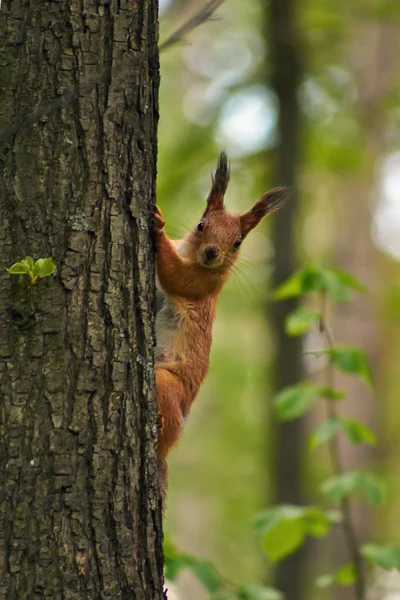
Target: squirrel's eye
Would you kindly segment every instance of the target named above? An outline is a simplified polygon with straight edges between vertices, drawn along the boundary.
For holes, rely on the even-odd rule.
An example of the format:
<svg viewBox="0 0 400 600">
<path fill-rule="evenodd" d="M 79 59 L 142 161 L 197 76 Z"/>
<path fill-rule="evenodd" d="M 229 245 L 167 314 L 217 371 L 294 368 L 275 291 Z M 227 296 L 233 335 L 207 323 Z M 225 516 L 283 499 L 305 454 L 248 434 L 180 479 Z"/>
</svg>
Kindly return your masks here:
<svg viewBox="0 0 400 600">
<path fill-rule="evenodd" d="M 198 231 L 201 231 L 199 232 L 203 231 L 204 225 L 204 221 L 200 221 L 197 227 Z"/>
<path fill-rule="evenodd" d="M 242 239 L 240 237 L 235 241 L 234 246 L 234 248 L 238 248 L 241 244 L 242 243 Z"/>
</svg>

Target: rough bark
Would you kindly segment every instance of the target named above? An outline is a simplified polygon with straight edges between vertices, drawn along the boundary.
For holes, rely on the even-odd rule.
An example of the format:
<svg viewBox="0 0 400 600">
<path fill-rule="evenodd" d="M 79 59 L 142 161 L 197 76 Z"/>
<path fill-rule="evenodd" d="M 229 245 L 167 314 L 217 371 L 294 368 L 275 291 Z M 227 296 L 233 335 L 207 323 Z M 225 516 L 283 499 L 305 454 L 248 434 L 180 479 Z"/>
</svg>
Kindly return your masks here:
<svg viewBox="0 0 400 600">
<path fill-rule="evenodd" d="M 285 209 L 279 212 L 274 219 L 273 240 L 275 255 L 275 265 L 273 275 L 273 283 L 275 287 L 279 285 L 296 270 L 295 221 L 298 204 L 299 129 L 300 123 L 298 92 L 301 76 L 301 49 L 296 21 L 296 2 L 292 0 L 271 0 L 268 7 L 268 26 L 267 38 L 270 49 L 271 83 L 279 103 L 278 147 L 276 155 L 275 176 L 277 185 L 287 184 L 293 189 L 293 194 Z M 304 428 L 303 419 L 287 423 L 274 423 L 273 437 L 275 445 L 274 452 L 274 478 L 276 494 L 276 503 L 302 504 L 301 483 L 301 457 Z M 276 392 L 287 386 L 294 385 L 304 378 L 302 359 L 302 339 L 298 337 L 288 337 L 285 332 L 285 322 L 287 315 L 298 307 L 298 299 L 291 299 L 271 306 L 275 353 L 275 370 L 274 391 Z M 291 600 L 298 600 L 303 597 L 305 550 L 301 549 L 279 564 L 276 570 L 275 585 Z"/>
<path fill-rule="evenodd" d="M 163 598 L 161 509 L 156 474 L 155 447 L 157 438 L 153 362 L 153 318 L 152 314 L 154 266 L 149 230 L 148 207 L 155 200 L 157 104 L 158 100 L 157 0 L 120 1 L 66 0 L 59 2 L 40 0 L 3 0 L 0 15 L 0 131 L 68 91 L 71 101 L 2 142 L 0 150 L 0 468 L 0 599 L 52 598 L 117 598 L 152 599 Z M 10 276 L 4 269 L 27 255 L 37 258 L 52 256 L 57 266 L 57 275 L 42 280 L 30 291 L 23 276 Z"/>
</svg>

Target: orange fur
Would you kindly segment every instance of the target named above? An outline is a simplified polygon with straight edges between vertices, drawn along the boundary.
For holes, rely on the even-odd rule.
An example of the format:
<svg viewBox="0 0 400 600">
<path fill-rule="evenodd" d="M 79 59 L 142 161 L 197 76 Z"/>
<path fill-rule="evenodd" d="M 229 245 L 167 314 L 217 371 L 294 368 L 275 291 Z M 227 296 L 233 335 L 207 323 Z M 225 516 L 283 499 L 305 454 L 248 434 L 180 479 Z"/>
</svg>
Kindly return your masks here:
<svg viewBox="0 0 400 600">
<path fill-rule="evenodd" d="M 166 457 L 171 447 L 178 441 L 185 419 L 207 373 L 209 365 L 209 356 L 212 338 L 212 326 L 215 315 L 218 295 L 228 278 L 239 253 L 239 244 L 264 216 L 276 210 L 282 205 L 288 194 L 287 188 L 276 188 L 262 197 L 249 212 L 241 216 L 228 213 L 224 206 L 224 196 L 229 180 L 229 167 L 224 151 L 220 157 L 202 220 L 202 230 L 197 226 L 182 240 L 173 243 L 164 232 L 164 221 L 160 210 L 155 206 L 153 217 L 157 255 L 156 262 L 157 272 L 158 302 L 156 326 L 157 338 L 156 361 L 156 391 L 159 420 L 158 458 L 160 462 L 161 478 L 166 481 Z"/>
</svg>

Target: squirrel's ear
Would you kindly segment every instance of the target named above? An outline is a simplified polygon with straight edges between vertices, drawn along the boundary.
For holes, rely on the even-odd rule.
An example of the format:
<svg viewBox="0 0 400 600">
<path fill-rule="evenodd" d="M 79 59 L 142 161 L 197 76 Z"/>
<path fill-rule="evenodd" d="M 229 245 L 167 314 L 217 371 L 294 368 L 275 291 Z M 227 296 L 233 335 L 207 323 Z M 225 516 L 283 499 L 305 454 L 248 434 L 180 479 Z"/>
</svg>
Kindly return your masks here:
<svg viewBox="0 0 400 600">
<path fill-rule="evenodd" d="M 253 207 L 250 211 L 242 215 L 240 218 L 242 232 L 242 236 L 245 237 L 260 221 L 263 217 L 280 209 L 286 202 L 291 192 L 290 188 L 284 187 L 279 187 L 271 190 L 261 197 L 261 198 Z"/>
<path fill-rule="evenodd" d="M 207 205 L 203 217 L 209 212 L 213 210 L 224 209 L 224 195 L 228 186 L 230 175 L 230 170 L 226 153 L 222 151 L 219 158 L 216 172 L 214 176 L 212 176 L 212 185 L 210 193 L 207 200 Z"/>
</svg>

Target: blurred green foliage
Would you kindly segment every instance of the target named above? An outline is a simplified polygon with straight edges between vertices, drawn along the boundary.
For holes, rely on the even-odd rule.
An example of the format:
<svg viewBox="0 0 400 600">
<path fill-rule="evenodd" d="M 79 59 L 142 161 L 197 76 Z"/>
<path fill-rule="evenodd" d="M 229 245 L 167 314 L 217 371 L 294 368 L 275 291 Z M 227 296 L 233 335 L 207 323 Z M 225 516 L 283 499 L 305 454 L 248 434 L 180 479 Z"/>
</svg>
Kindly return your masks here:
<svg viewBox="0 0 400 600">
<path fill-rule="evenodd" d="M 373 380 L 365 356 L 374 357 L 372 367 L 378 400 L 376 424 L 381 447 L 376 471 L 388 482 L 388 499 L 384 511 L 377 511 L 376 524 L 381 542 L 400 535 L 400 524 L 397 507 L 400 488 L 398 476 L 400 412 L 398 408 L 400 337 L 398 299 L 400 295 L 400 245 L 396 246 L 395 223 L 400 227 L 400 218 L 389 202 L 394 189 L 388 189 L 382 176 L 387 160 L 397 152 L 400 129 L 398 26 L 400 22 L 400 4 L 391 0 L 356 0 L 352 3 L 309 0 L 298 4 L 298 17 L 306 61 L 300 97 L 303 119 L 301 146 L 301 210 L 297 225 L 298 254 L 306 266 L 280 293 L 287 297 L 317 285 L 335 301 L 349 301 L 361 287 L 345 269 L 353 270 L 358 254 L 360 269 L 366 269 L 380 348 L 351 346 L 339 340 L 335 351 L 315 359 L 316 373 L 330 358 L 344 373 L 361 375 L 369 386 Z M 181 551 L 191 556 L 207 557 L 218 571 L 237 582 L 264 581 L 268 568 L 251 526 L 252 518 L 274 500 L 274 484 L 268 472 L 274 458 L 270 382 L 273 377 L 274 343 L 268 327 L 268 303 L 274 300 L 268 288 L 273 256 L 266 221 L 245 241 L 237 270 L 220 297 L 215 325 L 210 372 L 192 409 L 182 440 L 171 456 L 167 530 Z M 270 67 L 264 2 L 229 0 L 218 11 L 219 19 L 200 26 L 182 45 L 173 47 L 161 56 L 158 201 L 166 218 L 167 233 L 174 238 L 182 237 L 200 219 L 219 151 L 224 146 L 232 163 L 231 182 L 226 199 L 230 211 L 245 211 L 272 185 L 272 158 L 279 141 L 276 135 L 276 104 L 269 83 Z M 313 433 L 313 448 L 341 433 L 353 443 L 375 444 L 375 434 L 366 423 L 355 424 L 353 418 L 323 420 Z M 318 349 L 320 307 L 310 299 L 286 324 L 291 335 L 307 333 L 305 351 Z M 326 453 L 308 455 L 305 445 L 304 484 L 312 506 L 317 498 L 319 482 L 330 474 Z M 161 41 L 199 7 L 200 2 L 174 1 L 161 4 Z M 368 221 L 368 264 L 357 249 L 362 241 L 354 231 L 353 248 L 345 245 L 344 231 L 353 213 Z M 312 407 L 318 395 L 339 399 L 342 391 L 315 383 L 316 393 L 298 398 L 293 415 Z M 325 598 L 324 585 L 352 580 L 353 566 L 340 565 L 312 594 L 313 600 Z M 371 498 L 380 495 L 379 481 L 365 481 L 355 468 L 346 489 L 367 488 Z M 183 578 L 181 584 L 182 596 L 197 599 L 208 597 Z M 317 571 L 330 570 L 330 547 L 321 544 Z M 345 321 L 350 313 L 345 304 L 337 317 Z M 385 564 L 395 564 L 396 551 L 390 555 Z"/>
</svg>

